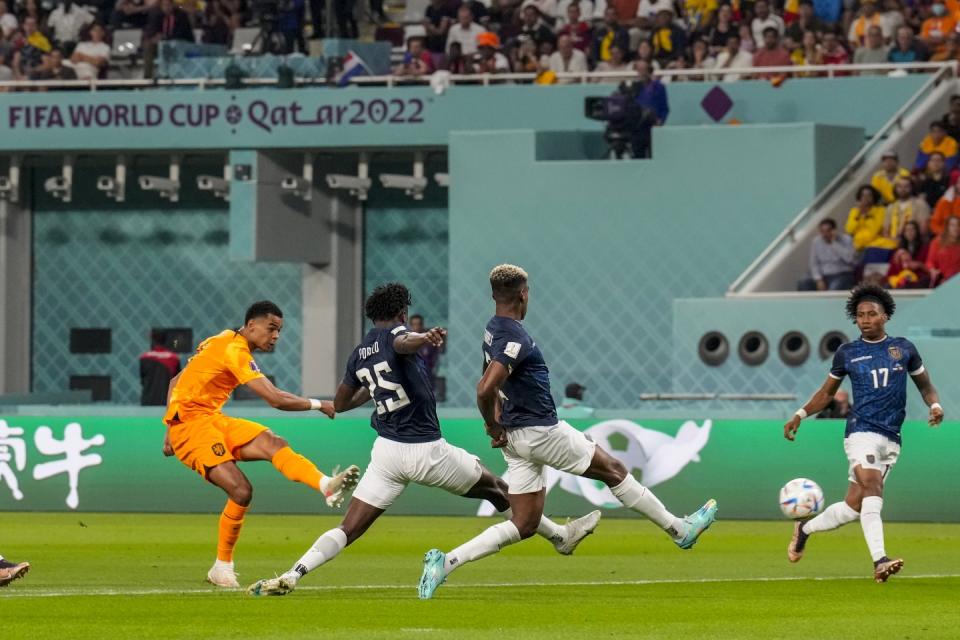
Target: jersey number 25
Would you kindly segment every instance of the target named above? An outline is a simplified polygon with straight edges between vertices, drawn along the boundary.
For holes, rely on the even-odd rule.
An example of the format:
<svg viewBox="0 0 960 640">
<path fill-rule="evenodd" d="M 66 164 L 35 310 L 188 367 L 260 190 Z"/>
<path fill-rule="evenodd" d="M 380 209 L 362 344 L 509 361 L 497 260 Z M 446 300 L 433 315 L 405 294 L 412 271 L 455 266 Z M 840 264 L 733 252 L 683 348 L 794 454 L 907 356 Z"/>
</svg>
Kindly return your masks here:
<svg viewBox="0 0 960 640">
<path fill-rule="evenodd" d="M 366 384 L 372 397 L 376 398 L 376 391 L 377 387 L 396 394 L 396 398 L 389 397 L 384 401 L 376 401 L 377 413 L 382 414 L 394 411 L 410 404 L 410 400 L 402 385 L 385 379 L 382 374 L 393 372 L 387 361 L 374 364 L 372 376 L 368 367 L 356 371 L 357 377 Z"/>
</svg>

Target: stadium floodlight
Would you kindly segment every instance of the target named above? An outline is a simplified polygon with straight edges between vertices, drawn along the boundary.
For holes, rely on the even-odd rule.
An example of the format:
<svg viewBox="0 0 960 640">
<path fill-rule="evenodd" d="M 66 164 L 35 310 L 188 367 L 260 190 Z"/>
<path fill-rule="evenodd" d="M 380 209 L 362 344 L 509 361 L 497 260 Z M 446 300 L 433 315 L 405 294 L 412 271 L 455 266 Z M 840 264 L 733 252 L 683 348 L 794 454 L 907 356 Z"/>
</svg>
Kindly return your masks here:
<svg viewBox="0 0 960 640">
<path fill-rule="evenodd" d="M 147 191 L 157 191 L 159 196 L 166 199 L 170 202 L 176 202 L 179 200 L 180 178 L 180 157 L 174 154 L 171 158 L 169 169 L 169 177 L 165 177 L 146 175 L 139 177 L 139 185 L 142 190 Z"/>
<path fill-rule="evenodd" d="M 312 196 L 314 173 L 314 154 L 310 153 L 305 153 L 303 159 L 303 165 L 301 177 L 293 176 L 288 176 L 282 179 L 280 186 L 282 190 L 287 191 L 302 198 L 306 202 L 311 201 Z"/>
<path fill-rule="evenodd" d="M 413 171 L 413 175 L 389 174 L 380 174 L 379 178 L 384 188 L 401 189 L 415 200 L 422 200 L 427 183 L 427 179 L 424 175 L 424 161 L 422 152 L 415 152 L 414 156 Z"/>
<path fill-rule="evenodd" d="M 21 155 L 12 155 L 7 176 L 0 176 L 0 200 L 13 203 L 19 202 L 19 187 Z"/>
<path fill-rule="evenodd" d="M 114 199 L 117 203 L 125 201 L 126 173 L 127 166 L 125 156 L 121 155 L 117 159 L 114 176 L 99 176 L 97 182 L 97 189 L 105 193 L 107 197 Z"/>
<path fill-rule="evenodd" d="M 349 194 L 355 196 L 361 201 L 367 200 L 368 191 L 372 185 L 372 181 L 369 177 L 369 161 L 367 153 L 361 152 L 358 159 L 358 164 L 357 175 L 337 174 L 326 174 L 326 181 L 329 188 L 336 190 L 347 190 Z"/>
<path fill-rule="evenodd" d="M 74 158 L 70 155 L 65 155 L 63 161 L 61 175 L 50 177 L 44 181 L 44 187 L 45 191 L 55 198 L 65 203 L 69 203 L 72 199 L 73 169 Z"/>
</svg>

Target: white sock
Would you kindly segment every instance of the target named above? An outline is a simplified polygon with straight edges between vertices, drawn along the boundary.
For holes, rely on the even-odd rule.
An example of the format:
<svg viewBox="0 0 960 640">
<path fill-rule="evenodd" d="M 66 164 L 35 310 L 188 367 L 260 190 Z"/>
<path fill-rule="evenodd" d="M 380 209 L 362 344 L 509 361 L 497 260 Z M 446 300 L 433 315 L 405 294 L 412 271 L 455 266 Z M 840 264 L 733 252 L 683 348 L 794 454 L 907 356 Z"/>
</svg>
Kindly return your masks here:
<svg viewBox="0 0 960 640">
<path fill-rule="evenodd" d="M 562 543 L 566 534 L 566 528 L 562 525 L 557 524 L 545 516 L 541 516 L 537 531 L 538 534 L 552 543 Z M 512 509 L 509 508 L 499 514 L 507 520 L 512 520 Z"/>
<path fill-rule="evenodd" d="M 871 555 L 874 562 L 885 557 L 883 526 L 881 516 L 883 501 L 882 497 L 876 496 L 863 497 L 861 508 L 860 517 L 862 529 Z"/>
<path fill-rule="evenodd" d="M 845 502 L 842 501 L 830 505 L 820 514 L 806 523 L 802 528 L 803 532 L 807 534 L 832 530 L 856 520 L 862 516 Z"/>
<path fill-rule="evenodd" d="M 612 492 L 624 506 L 643 515 L 666 531 L 673 539 L 678 539 L 684 535 L 686 527 L 682 520 L 670 513 L 654 494 L 650 490 L 639 483 L 633 476 L 628 474 L 621 483 L 611 488 Z"/>
<path fill-rule="evenodd" d="M 233 570 L 234 566 L 234 562 L 232 561 L 226 562 L 228 561 L 222 561 L 216 558 L 214 566 L 215 569 L 228 569 Z"/>
<path fill-rule="evenodd" d="M 508 520 L 488 528 L 479 535 L 446 554 L 444 569 L 446 576 L 463 564 L 486 557 L 495 553 L 505 547 L 520 541 L 520 533 L 512 521 Z"/>
<path fill-rule="evenodd" d="M 308 573 L 336 557 L 347 546 L 347 536 L 341 528 L 334 528 L 321 535 L 314 544 L 295 564 L 291 570 L 285 573 L 284 577 L 290 578 L 295 582 Z"/>
</svg>

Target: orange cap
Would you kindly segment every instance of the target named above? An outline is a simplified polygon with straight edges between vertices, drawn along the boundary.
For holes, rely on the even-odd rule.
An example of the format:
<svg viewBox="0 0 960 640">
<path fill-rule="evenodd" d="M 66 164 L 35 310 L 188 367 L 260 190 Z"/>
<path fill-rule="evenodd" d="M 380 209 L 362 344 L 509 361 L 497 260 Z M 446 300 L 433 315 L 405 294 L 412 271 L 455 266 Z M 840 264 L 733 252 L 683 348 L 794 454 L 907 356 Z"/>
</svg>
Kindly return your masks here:
<svg viewBox="0 0 960 640">
<path fill-rule="evenodd" d="M 477 35 L 477 45 L 481 47 L 484 46 L 488 46 L 494 48 L 500 48 L 500 41 L 498 35 L 492 32 L 484 32 Z"/>
</svg>

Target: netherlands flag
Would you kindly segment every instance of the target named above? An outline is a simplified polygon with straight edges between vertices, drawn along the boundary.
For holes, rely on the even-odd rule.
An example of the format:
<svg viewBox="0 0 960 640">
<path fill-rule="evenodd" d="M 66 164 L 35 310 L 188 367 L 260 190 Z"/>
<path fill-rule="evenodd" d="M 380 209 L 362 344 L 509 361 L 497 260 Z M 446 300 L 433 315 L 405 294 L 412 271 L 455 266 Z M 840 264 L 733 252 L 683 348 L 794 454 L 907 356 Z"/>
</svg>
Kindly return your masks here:
<svg viewBox="0 0 960 640">
<path fill-rule="evenodd" d="M 344 59 L 343 69 L 337 78 L 337 83 L 339 87 L 344 87 L 350 84 L 352 78 L 362 75 L 369 74 L 369 69 L 366 64 L 356 53 L 351 50 Z"/>
</svg>

